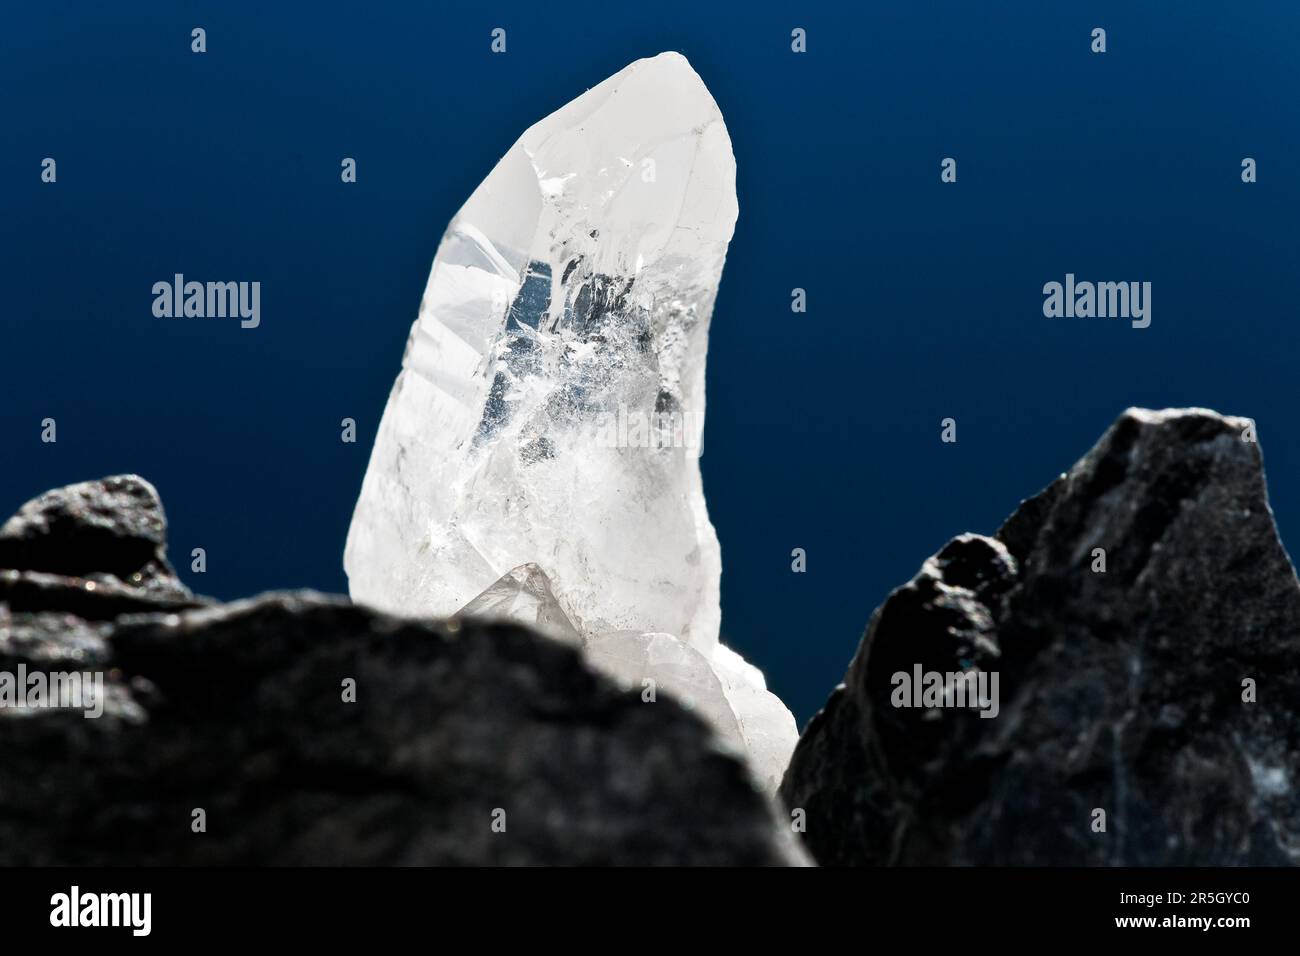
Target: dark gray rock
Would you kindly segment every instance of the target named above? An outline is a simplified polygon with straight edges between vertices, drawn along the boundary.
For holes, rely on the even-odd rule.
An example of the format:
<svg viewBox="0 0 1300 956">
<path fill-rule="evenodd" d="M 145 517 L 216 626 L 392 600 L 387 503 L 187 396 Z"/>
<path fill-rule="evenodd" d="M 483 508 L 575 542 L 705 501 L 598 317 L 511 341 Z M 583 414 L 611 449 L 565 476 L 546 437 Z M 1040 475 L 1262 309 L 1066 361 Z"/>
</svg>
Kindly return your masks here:
<svg viewBox="0 0 1300 956">
<path fill-rule="evenodd" d="M 93 594 L 97 582 L 119 591 L 128 590 L 145 603 L 155 599 L 169 606 L 194 606 L 198 603 L 178 579 L 166 556 L 166 521 L 162 505 L 154 486 L 137 475 L 120 475 L 52 490 L 29 502 L 0 528 L 0 568 L 67 578 L 70 586 Z M 31 595 L 35 589 L 23 585 L 22 592 Z M 5 592 L 0 590 L 0 600 L 9 600 Z"/>
<path fill-rule="evenodd" d="M 1258 444 L 1242 440 L 1250 422 L 1200 410 L 1128 411 L 1069 473 L 1020 507 L 993 539 L 969 534 L 951 542 L 875 613 L 843 683 L 804 732 L 782 785 L 783 800 L 806 811 L 806 843 L 821 864 L 1278 865 L 1300 862 L 1300 585 L 1271 520 Z M 893 707 L 894 673 L 924 671 L 998 673 L 1000 710 L 991 720 L 972 709 Z M 1243 700 L 1246 679 L 1256 682 L 1257 703 Z M 1095 810 L 1105 810 L 1105 832 L 1094 830 Z M 1093 570 L 1097 548 L 1105 551 L 1105 572 Z"/>
<path fill-rule="evenodd" d="M 165 588 L 157 585 L 144 588 L 125 585 L 111 575 L 97 575 L 87 578 L 74 578 L 34 571 L 0 570 L 0 601 L 15 612 L 63 611 L 91 620 L 109 620 L 124 614 L 166 610 L 180 610 L 202 606 L 211 602 L 193 596 L 177 582 L 175 587 Z"/>
<path fill-rule="evenodd" d="M 649 704 L 591 671 L 573 649 L 511 624 L 404 621 L 314 593 L 272 594 L 228 605 L 121 615 L 92 621 L 52 606 L 69 597 L 52 571 L 21 575 L 51 586 L 24 612 L 0 604 L 0 674 L 101 673 L 105 681 L 103 715 L 89 720 L 80 708 L 0 709 L 0 865 L 99 864 L 778 864 L 806 863 L 806 856 L 740 762 L 723 750 L 705 724 L 668 699 Z M 162 549 L 164 528 L 134 537 L 128 530 L 148 523 L 95 510 L 94 523 L 115 529 L 104 539 L 56 520 L 62 540 L 147 540 Z M 90 574 L 86 561 L 37 549 L 42 567 Z M 206 832 L 193 832 L 196 809 L 205 814 Z M 355 681 L 355 701 L 344 700 L 346 681 Z"/>
</svg>

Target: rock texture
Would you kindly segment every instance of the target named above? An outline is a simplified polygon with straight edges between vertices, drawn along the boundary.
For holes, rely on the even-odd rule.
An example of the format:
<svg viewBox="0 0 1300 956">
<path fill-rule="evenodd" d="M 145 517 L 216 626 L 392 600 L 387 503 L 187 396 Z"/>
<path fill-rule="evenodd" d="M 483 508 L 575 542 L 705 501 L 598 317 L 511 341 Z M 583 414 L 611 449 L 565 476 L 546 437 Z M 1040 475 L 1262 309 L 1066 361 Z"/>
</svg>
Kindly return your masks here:
<svg viewBox="0 0 1300 956">
<path fill-rule="evenodd" d="M 178 579 L 166 556 L 166 523 L 161 503 L 154 487 L 139 476 L 125 475 L 54 489 L 29 502 L 0 528 L 0 602 L 14 610 L 38 610 L 48 605 L 74 611 L 81 617 L 100 619 L 133 610 L 181 609 L 201 604 Z"/>
<path fill-rule="evenodd" d="M 1127 411 L 1073 469 L 1019 509 L 993 538 L 967 534 L 949 543 L 875 613 L 843 683 L 805 730 L 781 787 L 787 805 L 806 811 L 806 843 L 821 864 L 1276 865 L 1300 862 L 1300 583 L 1275 530 L 1267 500 L 1261 457 L 1250 421 L 1193 410 Z M 920 663 L 925 670 L 999 673 L 1000 712 L 988 720 L 973 709 L 905 709 L 891 705 L 892 675 Z"/>
<path fill-rule="evenodd" d="M 702 722 L 664 697 L 649 705 L 590 670 L 573 648 L 511 624 L 401 620 L 314 593 L 274 594 L 221 606 L 194 597 L 173 576 L 164 556 L 165 521 L 154 489 L 136 477 L 119 477 L 54 491 L 27 506 L 0 533 L 0 558 L 7 589 L 0 596 L 0 673 L 96 672 L 105 675 L 104 716 L 88 720 L 79 708 L 0 708 L 0 864 L 784 864 L 807 860 L 739 761 L 725 753 Z M 195 809 L 202 809 L 206 832 L 194 832 Z M 355 702 L 345 702 L 346 681 L 355 681 Z"/>
</svg>

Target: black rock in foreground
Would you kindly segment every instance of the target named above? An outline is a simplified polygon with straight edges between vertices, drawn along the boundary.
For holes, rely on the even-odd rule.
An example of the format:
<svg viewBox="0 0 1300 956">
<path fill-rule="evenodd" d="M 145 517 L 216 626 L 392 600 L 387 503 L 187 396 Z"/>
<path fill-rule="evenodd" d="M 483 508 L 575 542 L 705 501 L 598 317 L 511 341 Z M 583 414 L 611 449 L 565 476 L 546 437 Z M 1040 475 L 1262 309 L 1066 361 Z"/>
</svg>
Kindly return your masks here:
<svg viewBox="0 0 1300 956">
<path fill-rule="evenodd" d="M 993 538 L 967 534 L 949 543 L 875 613 L 842 684 L 804 732 L 781 787 L 787 805 L 806 811 L 806 844 L 821 864 L 1278 865 L 1300 862 L 1300 586 L 1274 527 L 1252 423 L 1202 410 L 1127 411 L 1077 466 L 1019 509 Z M 896 708 L 892 696 L 919 664 L 921 672 L 970 673 L 998 676 L 997 716 L 982 718 L 979 708 Z"/>
<path fill-rule="evenodd" d="M 152 486 L 130 475 L 61 489 L 33 502 L 0 532 L 0 561 L 11 565 L 0 588 L 0 675 L 104 674 L 103 716 L 87 719 L 81 707 L 0 708 L 0 864 L 787 864 L 807 860 L 738 760 L 723 752 L 704 724 L 668 699 L 647 704 L 588 669 L 574 650 L 514 625 L 400 620 L 314 593 L 275 594 L 222 606 L 194 598 L 174 577 L 163 553 L 165 522 Z"/>
</svg>

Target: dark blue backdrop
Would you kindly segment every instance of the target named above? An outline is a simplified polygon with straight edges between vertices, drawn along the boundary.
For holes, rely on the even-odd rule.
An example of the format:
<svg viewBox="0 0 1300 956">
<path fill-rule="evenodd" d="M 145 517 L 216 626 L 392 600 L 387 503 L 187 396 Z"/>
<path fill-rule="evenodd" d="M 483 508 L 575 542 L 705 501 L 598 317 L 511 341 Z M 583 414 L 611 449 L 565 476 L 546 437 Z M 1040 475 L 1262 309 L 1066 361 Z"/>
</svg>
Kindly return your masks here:
<svg viewBox="0 0 1300 956">
<path fill-rule="evenodd" d="M 167 3 L 6 3 L 0 11 L 0 183 L 4 298 L 0 302 L 0 511 L 52 486 L 116 472 L 139 471 L 159 486 L 171 518 L 173 555 L 196 590 L 225 598 L 286 586 L 344 590 L 341 551 L 367 455 L 438 240 L 452 213 L 524 128 L 635 58 L 674 48 L 686 54 L 720 103 L 736 148 L 741 213 L 712 327 L 704 471 L 711 512 L 724 546 L 724 636 L 763 669 L 803 722 L 839 679 L 873 607 L 952 534 L 986 531 L 1084 452 L 1125 405 L 1204 405 L 1257 418 L 1283 536 L 1300 542 L 1300 446 L 1295 404 L 1300 58 L 1300 14 L 1291 3 L 923 3 L 912 0 L 846 5 L 674 3 Z M 262 281 L 262 328 L 153 318 L 151 284 L 172 275 Z M 1153 325 L 1043 318 L 1041 286 L 1065 275 L 1153 281 Z M 359 183 L 340 183 L 340 157 L 358 158 Z M 194 546 L 208 549 L 207 575 L 187 573 Z M 958 159 L 958 184 L 939 183 L 942 157 Z M 489 31 L 507 28 L 508 54 L 489 53 Z M 1108 53 L 1088 52 L 1092 27 L 1108 29 Z M 358 444 L 338 440 L 343 416 L 360 422 Z M 790 53 L 793 26 L 808 29 L 808 54 Z M 790 313 L 790 289 L 808 289 L 808 313 Z M 58 444 L 40 443 L 40 420 L 58 419 Z M 957 418 L 958 444 L 941 444 L 939 421 Z M 1242 157 L 1258 159 L 1259 183 L 1240 182 Z M 58 159 L 58 184 L 39 182 L 43 157 Z M 807 548 L 808 573 L 790 572 L 791 548 Z M 208 53 L 189 52 L 193 26 L 207 29 Z"/>
</svg>

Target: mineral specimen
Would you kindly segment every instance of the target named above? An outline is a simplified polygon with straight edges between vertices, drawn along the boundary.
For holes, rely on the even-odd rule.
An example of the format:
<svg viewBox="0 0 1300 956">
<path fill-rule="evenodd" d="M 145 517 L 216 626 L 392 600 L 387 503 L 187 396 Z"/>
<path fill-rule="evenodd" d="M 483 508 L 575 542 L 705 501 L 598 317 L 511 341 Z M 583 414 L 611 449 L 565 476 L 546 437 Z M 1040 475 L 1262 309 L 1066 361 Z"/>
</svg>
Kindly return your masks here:
<svg viewBox="0 0 1300 956">
<path fill-rule="evenodd" d="M 722 113 L 684 57 L 667 53 L 632 64 L 526 131 L 456 215 L 441 242 L 378 434 L 348 537 L 345 564 L 354 600 L 403 615 L 520 617 L 564 640 L 578 635 L 592 656 L 626 681 L 657 675 L 708 715 L 724 737 L 745 742 L 757 774 L 774 788 L 797 735 L 793 717 L 765 688 L 761 674 L 719 645 L 721 550 L 706 510 L 699 467 L 709 322 L 737 212 L 734 157 Z M 540 589 L 552 593 L 564 610 L 559 617 L 535 602 Z"/>
<path fill-rule="evenodd" d="M 625 630 L 670 632 L 709 653 L 719 634 L 720 552 L 701 489 L 698 433 L 668 444 L 627 441 L 607 425 L 629 411 L 701 428 L 708 326 L 737 212 L 734 157 L 722 116 L 705 86 L 682 56 L 668 53 L 632 64 L 526 131 L 456 215 L 440 245 L 375 444 L 350 531 L 344 561 L 353 598 L 389 611 L 442 616 L 453 614 L 509 570 L 534 561 L 543 567 L 580 628 L 594 632 Z"/>
</svg>

